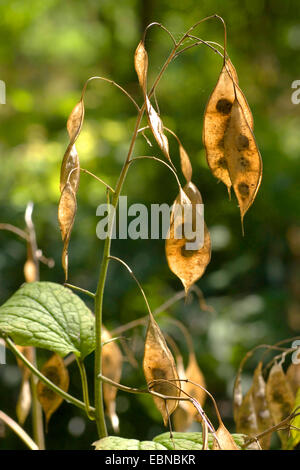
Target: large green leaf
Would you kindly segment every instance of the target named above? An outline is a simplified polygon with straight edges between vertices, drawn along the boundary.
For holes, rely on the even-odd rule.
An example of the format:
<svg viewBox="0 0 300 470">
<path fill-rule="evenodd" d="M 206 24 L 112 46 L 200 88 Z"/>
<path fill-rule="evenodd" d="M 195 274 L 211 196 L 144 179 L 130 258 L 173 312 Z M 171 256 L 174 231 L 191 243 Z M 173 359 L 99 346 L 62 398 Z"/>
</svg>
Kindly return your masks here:
<svg viewBox="0 0 300 470">
<path fill-rule="evenodd" d="M 80 298 L 68 289 L 58 284 L 47 282 L 26 283 L 6 301 L 0 308 L 0 331 L 10 336 L 18 345 L 27 346 L 33 346 L 48 349 L 57 353 L 63 357 L 72 352 L 79 357 L 83 358 L 95 349 L 95 341 L 94 318 L 91 312 Z"/>
<path fill-rule="evenodd" d="M 200 432 L 185 433 L 175 432 L 173 434 L 173 441 L 170 437 L 170 433 L 166 432 L 157 436 L 151 441 L 139 441 L 135 439 L 129 439 L 113 436 L 106 437 L 92 444 L 95 446 L 95 450 L 202 450 L 202 433 Z M 232 434 L 233 437 L 236 443 L 240 448 L 245 442 L 245 436 L 240 434 Z M 209 447 L 211 450 L 213 443 L 213 436 L 209 433 L 208 442 Z"/>
<path fill-rule="evenodd" d="M 170 438 L 170 433 L 166 432 L 157 436 L 153 439 L 155 443 L 156 442 L 161 444 L 170 450 L 202 450 L 203 441 L 201 432 L 173 432 L 173 439 Z M 244 443 L 244 436 L 240 434 L 232 434 L 233 439 L 240 448 Z M 211 450 L 213 443 L 213 436 L 209 432 L 208 439 L 208 446 Z"/>
<path fill-rule="evenodd" d="M 101 439 L 93 443 L 95 450 L 167 450 L 167 448 L 160 444 L 152 441 L 141 441 L 134 439 L 128 439 L 114 436 L 110 436 Z"/>
</svg>

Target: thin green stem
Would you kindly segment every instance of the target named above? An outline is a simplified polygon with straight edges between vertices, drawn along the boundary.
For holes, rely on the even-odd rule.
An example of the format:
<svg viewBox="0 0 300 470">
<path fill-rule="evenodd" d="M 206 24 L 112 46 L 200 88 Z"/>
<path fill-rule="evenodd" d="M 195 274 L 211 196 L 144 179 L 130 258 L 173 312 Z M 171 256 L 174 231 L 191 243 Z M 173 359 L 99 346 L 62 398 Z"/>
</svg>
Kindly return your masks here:
<svg viewBox="0 0 300 470">
<path fill-rule="evenodd" d="M 85 294 L 94 299 L 95 298 L 95 294 L 87 290 L 80 287 L 76 286 L 73 285 L 68 283 L 64 283 L 64 286 L 72 289 Z"/>
<path fill-rule="evenodd" d="M 113 193 L 114 193 L 114 191 L 112 187 L 106 183 L 100 178 L 93 173 L 89 171 L 86 169 L 80 168 L 80 171 L 87 174 L 91 176 L 95 179 L 101 183 Z"/>
<path fill-rule="evenodd" d="M 12 429 L 20 438 L 27 446 L 30 450 L 40 450 L 36 443 L 32 440 L 30 436 L 23 430 L 23 428 L 10 417 L 7 414 L 0 410 L 0 420 L 4 421 L 4 423 Z"/>
<path fill-rule="evenodd" d="M 8 346 L 12 351 L 31 371 L 34 374 L 45 384 L 52 390 L 59 395 L 68 402 L 73 404 L 79 408 L 85 410 L 87 406 L 82 402 L 66 392 L 65 392 L 57 386 L 41 373 L 17 348 L 13 341 L 9 337 L 3 336 L 4 339 Z M 90 413 L 94 413 L 95 409 L 90 406 Z"/>
<path fill-rule="evenodd" d="M 86 408 L 86 413 L 89 419 L 93 421 L 95 419 L 93 415 L 91 415 L 90 410 L 89 394 L 88 389 L 88 385 L 86 371 L 84 364 L 82 360 L 76 357 L 76 359 L 80 373 L 81 377 L 83 394 L 83 400 L 85 404 Z"/>
</svg>

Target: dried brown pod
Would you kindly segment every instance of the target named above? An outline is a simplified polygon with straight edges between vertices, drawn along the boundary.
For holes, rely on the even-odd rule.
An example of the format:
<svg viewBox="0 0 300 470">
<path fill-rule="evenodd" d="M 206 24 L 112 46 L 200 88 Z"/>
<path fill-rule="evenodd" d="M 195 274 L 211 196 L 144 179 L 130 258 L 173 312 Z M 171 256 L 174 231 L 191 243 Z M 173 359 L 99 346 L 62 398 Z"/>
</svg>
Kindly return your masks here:
<svg viewBox="0 0 300 470">
<path fill-rule="evenodd" d="M 239 449 L 232 436 L 225 426 L 223 422 L 220 422 L 219 426 L 215 434 L 216 434 L 217 439 L 214 438 L 212 450 L 239 450 Z"/>
<path fill-rule="evenodd" d="M 147 81 L 148 59 L 148 55 L 143 41 L 141 40 L 136 49 L 134 57 L 134 64 L 136 72 L 138 77 L 139 83 L 142 89 L 144 94 L 146 94 Z"/>
<path fill-rule="evenodd" d="M 183 405 L 185 402 L 183 401 L 178 404 L 178 406 L 173 414 L 172 418 L 174 430 L 177 432 L 185 432 L 191 425 L 193 421 L 193 417 L 187 410 Z"/>
<path fill-rule="evenodd" d="M 286 372 L 286 377 L 295 396 L 300 387 L 300 364 L 297 364 L 291 363 Z"/>
<path fill-rule="evenodd" d="M 41 370 L 42 374 L 48 378 L 52 382 L 64 391 L 66 392 L 69 387 L 69 376 L 67 368 L 65 367 L 63 359 L 59 355 L 53 354 L 50 358 L 44 365 Z M 37 393 L 38 399 L 44 411 L 46 420 L 46 430 L 50 419 L 52 415 L 62 403 L 63 399 L 57 394 L 52 390 L 46 386 L 43 382 L 39 381 L 37 385 Z"/>
<path fill-rule="evenodd" d="M 266 396 L 268 405 L 274 425 L 276 425 L 288 416 L 292 412 L 294 401 L 294 396 L 290 385 L 282 368 L 281 364 L 275 363 L 270 371 L 266 387 Z M 288 430 L 278 430 L 278 434 L 281 440 L 283 449 L 286 448 L 288 437 Z"/>
<path fill-rule="evenodd" d="M 206 388 L 206 385 L 204 376 L 198 365 L 196 357 L 194 353 L 190 353 L 189 358 L 188 365 L 185 372 L 186 378 L 192 381 L 190 382 L 183 383 L 182 387 L 185 392 L 192 397 L 197 400 L 201 407 L 203 407 L 206 397 L 206 392 L 202 388 Z M 188 410 L 188 412 L 193 418 L 199 415 L 197 410 L 193 404 L 190 401 L 186 401 L 181 404 Z M 200 388 L 191 382 L 194 382 L 201 386 Z"/>
<path fill-rule="evenodd" d="M 258 434 L 258 427 L 256 413 L 254 405 L 253 392 L 252 386 L 244 397 L 241 405 L 238 410 L 237 414 L 236 423 L 236 428 L 238 433 L 245 434 L 252 437 Z"/>
<path fill-rule="evenodd" d="M 235 423 L 237 424 L 238 416 L 243 400 L 242 386 L 241 381 L 241 370 L 239 370 L 236 377 L 234 385 L 233 394 L 233 414 Z"/>
<path fill-rule="evenodd" d="M 272 427 L 273 424 L 266 397 L 266 384 L 263 377 L 262 373 L 262 369 L 263 363 L 260 361 L 254 372 L 252 390 L 254 406 L 257 420 L 258 432 L 261 433 L 266 430 Z M 271 433 L 259 440 L 261 447 L 265 450 L 269 449 L 271 440 Z"/>
<path fill-rule="evenodd" d="M 199 214 L 199 210 L 202 199 L 200 192 L 191 181 L 180 192 L 174 203 L 172 211 L 170 227 L 165 246 L 166 256 L 169 267 L 172 272 L 179 277 L 186 291 L 202 276 L 211 258 L 211 245 L 209 232 L 205 223 L 203 228 L 201 221 L 203 220 Z M 183 232 L 186 227 L 184 217 L 188 212 L 184 206 L 190 206 L 190 212 L 192 212 L 192 229 L 195 234 L 195 239 L 188 239 Z M 180 229 L 182 234 L 181 238 L 177 237 Z M 197 239 L 199 234 L 199 247 L 197 250 Z M 189 244 L 194 245 L 192 249 L 187 248 Z M 198 230 L 203 229 L 203 237 Z M 196 219 L 198 224 L 194 225 Z"/>
<path fill-rule="evenodd" d="M 180 143 L 179 146 L 179 150 L 181 166 L 182 172 L 188 184 L 189 182 L 190 184 L 192 177 L 192 167 L 190 159 L 186 151 L 182 145 Z"/>
<path fill-rule="evenodd" d="M 64 245 L 63 247 L 62 260 L 62 264 L 64 269 L 65 275 L 65 281 L 68 277 L 68 247 L 77 209 L 77 205 L 76 196 L 72 188 L 70 183 L 67 183 L 64 188 L 61 195 L 59 202 L 58 213 L 58 218 L 60 226 L 61 234 Z"/>
<path fill-rule="evenodd" d="M 32 363 L 34 362 L 34 348 L 31 346 L 22 346 L 16 345 L 17 349 L 24 355 L 26 359 Z M 22 378 L 24 381 L 28 380 L 31 374 L 31 372 L 29 368 L 18 358 L 16 358 L 18 366 L 22 374 Z"/>
<path fill-rule="evenodd" d="M 62 263 L 65 274 L 65 281 L 68 277 L 68 246 L 75 217 L 77 207 L 76 200 L 76 194 L 78 189 L 80 176 L 80 167 L 79 158 L 76 150 L 75 143 L 79 135 L 82 125 L 84 117 L 84 108 L 83 97 L 72 110 L 67 122 L 67 129 L 70 141 L 64 156 L 61 168 L 60 181 L 60 185 L 61 197 L 59 202 L 58 217 L 64 245 L 62 256 Z"/>
<path fill-rule="evenodd" d="M 23 380 L 22 383 L 20 392 L 16 408 L 16 412 L 18 420 L 21 426 L 22 425 L 23 425 L 30 411 L 32 399 L 31 401 L 31 393 L 30 384 L 28 380 Z"/>
<path fill-rule="evenodd" d="M 164 127 L 161 119 L 153 107 L 147 95 L 145 97 L 146 111 L 150 128 L 156 141 L 166 158 L 172 163 L 171 158 L 169 154 L 169 143 L 167 138 L 164 132 Z"/>
<path fill-rule="evenodd" d="M 27 259 L 27 260 L 24 265 L 24 275 L 26 282 L 35 282 L 37 279 L 37 270 L 36 263 L 31 259 Z"/>
<path fill-rule="evenodd" d="M 231 182 L 239 204 L 242 223 L 245 214 L 254 201 L 261 182 L 262 174 L 262 163 L 261 156 L 252 131 L 247 121 L 240 103 L 236 97 L 233 103 L 231 110 L 230 120 L 224 135 L 224 141 L 225 157 Z"/>
<path fill-rule="evenodd" d="M 115 341 L 111 341 L 111 336 L 107 329 L 103 327 L 102 334 L 102 340 L 103 344 L 102 353 L 102 371 L 103 375 L 116 382 L 119 383 L 121 378 L 123 358 L 121 351 Z M 119 420 L 116 411 L 116 402 L 117 388 L 103 382 L 103 397 L 106 408 L 106 412 L 109 417 L 115 432 L 118 432 L 119 428 Z"/>
<path fill-rule="evenodd" d="M 163 335 L 159 327 L 152 314 L 149 316 L 149 322 L 146 335 L 144 352 L 143 367 L 145 378 L 149 388 L 153 391 L 167 396 L 180 397 L 180 383 L 174 359 L 167 345 Z M 160 412 L 163 418 L 164 424 L 167 425 L 169 417 L 175 410 L 178 405 L 178 400 L 165 400 L 159 397 L 153 396 L 154 403 Z M 158 379 L 162 379 L 161 383 Z"/>
<path fill-rule="evenodd" d="M 249 126 L 253 129 L 253 118 L 247 101 L 244 95 L 238 86 L 238 79 L 236 71 L 231 61 L 228 58 L 223 66 L 217 83 L 208 101 L 205 111 L 203 129 L 203 141 L 206 151 L 206 156 L 208 164 L 214 176 L 226 185 L 230 196 L 230 189 L 232 185 L 225 156 L 224 141 L 224 135 L 229 123 L 232 107 L 235 97 L 235 93 L 243 111 Z"/>
</svg>

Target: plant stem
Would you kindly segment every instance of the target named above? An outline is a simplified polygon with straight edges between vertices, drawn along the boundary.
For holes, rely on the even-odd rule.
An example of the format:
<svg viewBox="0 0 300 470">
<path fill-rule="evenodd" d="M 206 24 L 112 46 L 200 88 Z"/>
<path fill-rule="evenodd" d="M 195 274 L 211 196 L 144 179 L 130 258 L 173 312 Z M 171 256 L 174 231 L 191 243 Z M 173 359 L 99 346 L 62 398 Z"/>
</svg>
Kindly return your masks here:
<svg viewBox="0 0 300 470">
<path fill-rule="evenodd" d="M 90 413 L 89 393 L 88 392 L 88 385 L 85 367 L 83 361 L 80 359 L 76 357 L 77 362 L 79 369 L 81 377 L 83 394 L 83 399 L 86 406 L 86 411 L 87 415 L 90 420 L 94 420 L 94 418 Z"/>
<path fill-rule="evenodd" d="M 86 405 L 82 402 L 66 392 L 65 392 L 57 386 L 46 377 L 29 361 L 27 359 L 16 347 L 14 343 L 10 338 L 5 336 L 4 339 L 7 344 L 16 356 L 20 358 L 25 365 L 44 383 L 52 390 L 59 395 L 68 402 L 69 402 L 81 409 L 86 410 Z M 94 413 L 95 409 L 92 407 L 90 407 L 90 412 Z"/>
<path fill-rule="evenodd" d="M 30 436 L 24 431 L 22 427 L 6 414 L 2 411 L 0 409 L 0 419 L 15 432 L 28 447 L 31 450 L 40 450 L 36 443 L 32 440 Z"/>
</svg>

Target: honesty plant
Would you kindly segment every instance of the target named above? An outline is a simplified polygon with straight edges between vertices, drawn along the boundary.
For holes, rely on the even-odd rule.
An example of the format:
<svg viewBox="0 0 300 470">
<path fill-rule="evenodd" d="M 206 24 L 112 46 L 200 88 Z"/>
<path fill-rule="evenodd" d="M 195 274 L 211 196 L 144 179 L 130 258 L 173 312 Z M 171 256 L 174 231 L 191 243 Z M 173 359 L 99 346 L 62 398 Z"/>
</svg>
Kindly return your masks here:
<svg viewBox="0 0 300 470">
<path fill-rule="evenodd" d="M 170 217 L 169 235 L 165 242 L 166 258 L 171 271 L 181 280 L 184 288 L 169 304 L 200 290 L 194 285 L 203 275 L 211 257 L 211 243 L 208 229 L 204 223 L 202 242 L 191 248 L 192 240 L 185 228 L 185 212 L 176 210 L 186 206 L 192 215 L 192 225 L 197 227 L 196 220 L 203 196 L 192 181 L 193 173 L 191 160 L 179 137 L 171 130 L 165 127 L 157 103 L 156 90 L 161 78 L 174 59 L 192 47 L 205 45 L 222 58 L 222 67 L 217 84 L 210 97 L 204 115 L 203 138 L 208 164 L 212 174 L 226 185 L 229 193 L 232 186 L 238 200 L 242 224 L 246 212 L 253 203 L 261 181 L 262 173 L 261 157 L 253 133 L 253 119 L 248 103 L 238 84 L 237 73 L 227 54 L 225 22 L 217 14 L 196 23 L 178 40 L 160 23 L 152 23 L 147 27 L 134 55 L 134 64 L 143 98 L 141 105 L 121 86 L 110 79 L 96 76 L 89 78 L 85 84 L 79 101 L 71 112 L 67 122 L 69 141 L 61 166 L 58 217 L 63 244 L 62 263 L 65 275 L 65 285 L 39 281 L 39 261 L 47 261 L 37 247 L 35 232 L 31 218 L 32 206 L 26 211 L 26 231 L 3 224 L 1 228 L 11 230 L 26 240 L 28 257 L 24 269 L 26 283 L 0 307 L 0 333 L 6 344 L 15 353 L 23 375 L 21 393 L 17 408 L 18 420 L 23 424 L 30 410 L 32 398 L 34 442 L 11 418 L 1 411 L 0 418 L 18 434 L 31 449 L 44 448 L 44 436 L 40 404 L 44 410 L 47 426 L 51 416 L 64 399 L 85 411 L 89 419 L 96 422 L 99 440 L 95 444 L 97 449 L 127 448 L 148 449 L 239 449 L 251 446 L 269 448 L 272 431 L 278 431 L 284 448 L 293 448 L 300 440 L 297 428 L 299 398 L 299 369 L 289 369 L 288 380 L 280 364 L 275 361 L 265 384 L 261 361 L 255 371 L 252 385 L 244 398 L 241 389 L 242 364 L 237 377 L 234 392 L 235 418 L 239 435 L 231 435 L 224 425 L 214 398 L 206 389 L 204 377 L 198 365 L 190 333 L 181 322 L 173 320 L 186 338 L 189 350 L 189 361 L 185 369 L 179 349 L 173 339 L 163 334 L 155 317 L 160 309 L 153 312 L 143 289 L 130 267 L 122 260 L 110 254 L 115 213 L 127 173 L 133 163 L 147 158 L 165 165 L 176 179 L 178 190 Z M 115 86 L 131 100 L 137 111 L 137 117 L 129 149 L 115 187 L 111 187 L 87 169 L 81 168 L 76 145 L 84 120 L 85 108 L 84 101 L 87 87 L 91 80 L 105 81 Z M 112 208 L 108 215 L 108 231 L 103 250 L 99 277 L 95 293 L 67 283 L 69 274 L 68 249 L 77 208 L 77 201 L 81 172 L 85 172 L 106 186 L 108 207 Z M 118 389 L 131 393 L 151 394 L 166 426 L 170 425 L 170 433 L 159 436 L 149 443 L 107 436 L 104 406 L 116 433 L 119 425 L 115 402 Z M 134 279 L 145 301 L 147 316 L 120 327 L 111 333 L 102 325 L 102 306 L 108 266 L 111 261 L 116 261 L 124 267 Z M 122 370 L 123 354 L 117 343 L 119 334 L 141 324 L 147 324 L 143 365 L 146 385 L 143 389 L 130 387 L 120 384 Z M 151 87 L 147 83 L 149 62 L 145 44 L 147 32 L 153 25 L 162 28 L 173 41 L 173 48 Z M 221 20 L 224 27 L 224 46 L 204 40 L 192 34 L 198 25 L 209 19 Z M 153 136 L 164 159 L 156 155 L 135 156 L 134 151 L 137 138 L 147 132 Z M 83 401 L 68 394 L 69 377 L 67 367 L 75 359 L 81 375 Z M 88 383 L 84 363 L 85 356 L 94 353 L 94 406 L 90 405 Z M 185 181 L 183 185 L 171 158 L 168 139 L 170 135 L 177 140 L 182 173 Z M 53 354 L 39 372 L 36 365 L 36 347 L 51 350 Z M 206 397 L 212 400 L 218 422 L 217 430 L 203 410 Z M 70 288 L 90 296 L 94 301 L 94 315 L 85 304 Z M 202 433 L 180 433 L 188 428 L 197 419 L 202 427 Z M 280 357 L 281 362 L 295 348 L 289 348 Z M 284 427 L 292 430 L 292 437 L 288 435 Z M 176 432 L 172 433 L 171 418 Z M 177 236 L 180 229 L 183 235 Z"/>
</svg>

